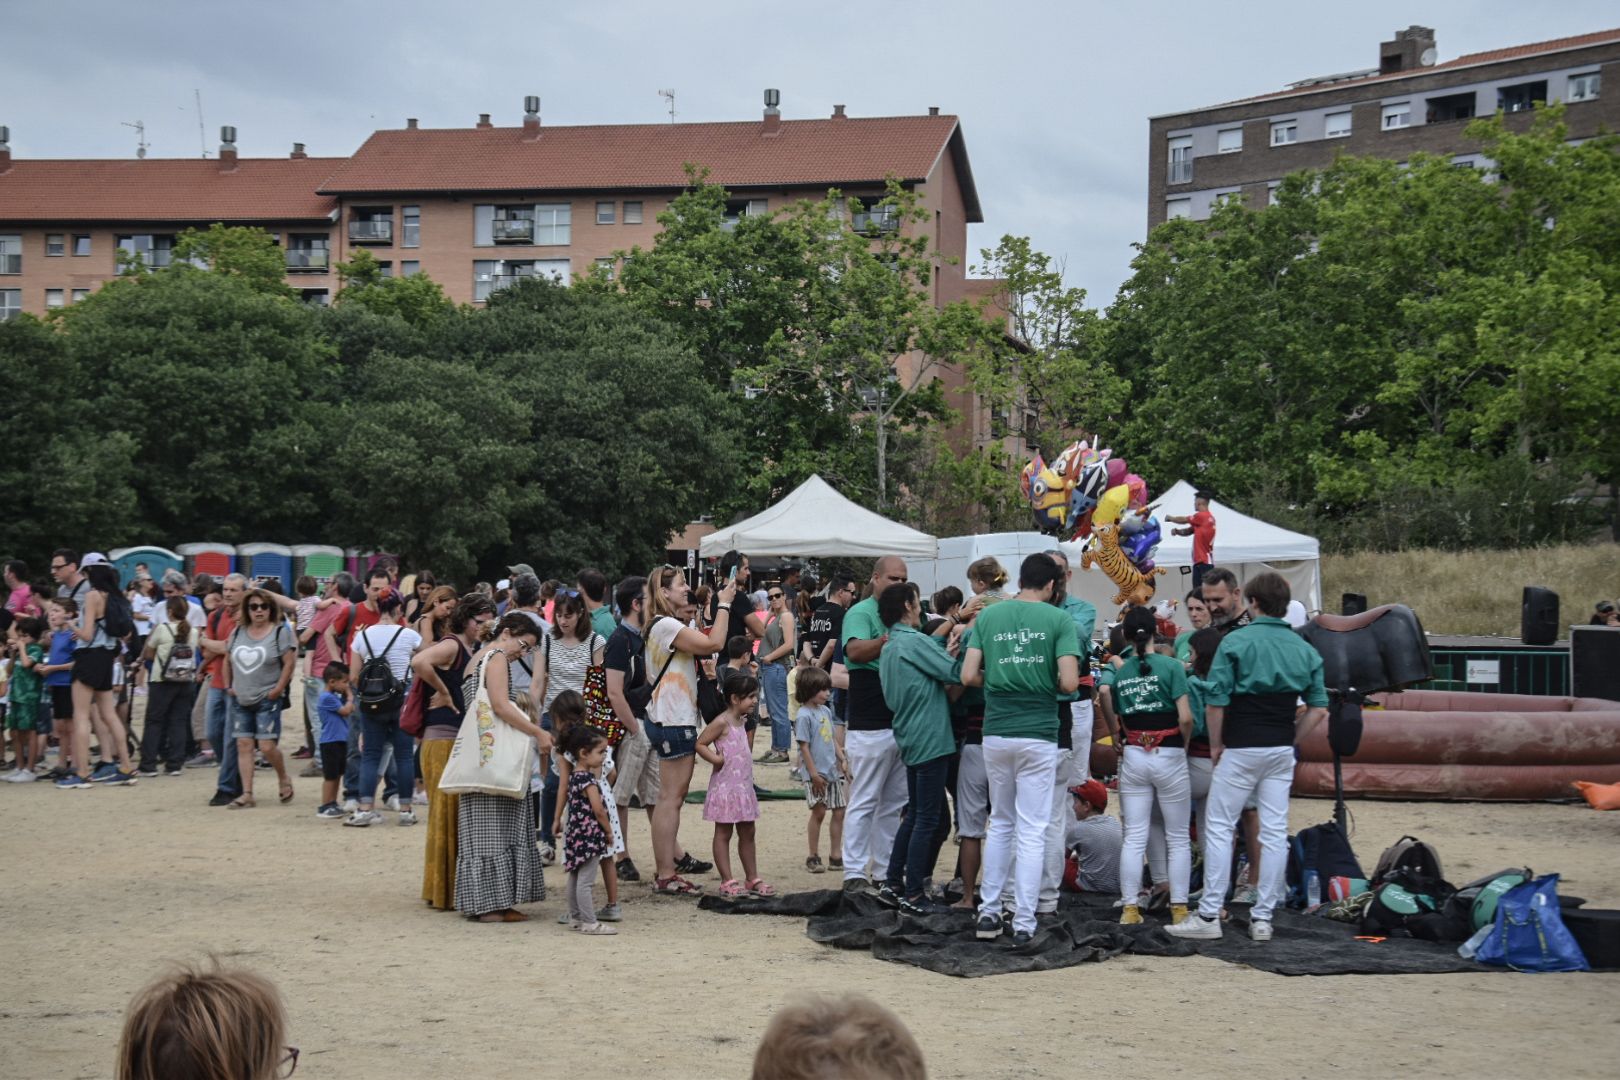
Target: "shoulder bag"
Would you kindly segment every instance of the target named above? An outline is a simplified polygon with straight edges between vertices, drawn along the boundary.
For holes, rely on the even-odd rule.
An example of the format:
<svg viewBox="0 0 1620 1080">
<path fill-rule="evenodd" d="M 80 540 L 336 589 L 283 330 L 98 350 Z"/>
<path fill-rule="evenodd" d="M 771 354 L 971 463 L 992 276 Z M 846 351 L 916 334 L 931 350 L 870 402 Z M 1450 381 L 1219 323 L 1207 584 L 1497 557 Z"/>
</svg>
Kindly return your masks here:
<svg viewBox="0 0 1620 1080">
<path fill-rule="evenodd" d="M 525 797 L 529 789 L 533 740 L 496 716 L 485 685 L 485 670 L 493 653 L 478 666 L 477 689 L 472 701 L 468 702 L 464 718 L 439 782 L 439 790 L 449 794 L 485 794 L 517 799 Z"/>
</svg>

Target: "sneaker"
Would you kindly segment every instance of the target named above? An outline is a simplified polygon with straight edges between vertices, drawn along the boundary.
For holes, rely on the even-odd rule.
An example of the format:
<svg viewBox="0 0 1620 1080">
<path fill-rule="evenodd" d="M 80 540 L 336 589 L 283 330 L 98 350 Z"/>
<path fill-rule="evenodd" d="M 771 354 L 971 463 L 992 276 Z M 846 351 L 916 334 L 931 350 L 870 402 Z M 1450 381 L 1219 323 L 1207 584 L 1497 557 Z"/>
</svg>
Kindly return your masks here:
<svg viewBox="0 0 1620 1080">
<path fill-rule="evenodd" d="M 209 801 L 208 805 L 212 807 L 219 807 L 229 805 L 237 796 L 221 791 L 216 791 Z"/>
<path fill-rule="evenodd" d="M 1252 920 L 1249 927 L 1249 937 L 1256 942 L 1268 942 L 1272 940 L 1273 934 L 1273 927 L 1271 922 L 1267 920 Z"/>
<path fill-rule="evenodd" d="M 893 888 L 891 884 L 886 881 L 877 886 L 876 898 L 885 905 L 892 908 L 898 908 L 901 903 L 902 897 L 899 891 Z"/>
<path fill-rule="evenodd" d="M 975 937 L 980 940 L 992 940 L 1000 936 L 1003 931 L 1003 923 L 1001 918 L 994 914 L 984 914 L 978 918 L 975 928 Z"/>
<path fill-rule="evenodd" d="M 328 803 L 318 808 L 315 813 L 317 817 L 328 820 L 337 820 L 345 817 L 343 810 L 335 803 Z"/>
<path fill-rule="evenodd" d="M 34 782 L 40 779 L 34 772 L 27 770 L 18 770 L 20 771 L 4 778 L 13 783 L 29 783 Z"/>
<path fill-rule="evenodd" d="M 557 924 L 562 925 L 571 925 L 573 929 L 578 929 L 581 924 L 578 920 L 573 919 L 566 908 L 560 912 L 556 920 Z"/>
<path fill-rule="evenodd" d="M 299 772 L 299 776 L 305 778 L 319 778 L 323 777 L 323 769 L 317 764 L 312 764 L 305 767 Z"/>
<path fill-rule="evenodd" d="M 796 766 L 790 770 L 789 775 L 790 779 L 796 782 L 805 782 L 807 778 L 802 768 Z"/>
<path fill-rule="evenodd" d="M 874 893 L 870 884 L 864 877 L 846 878 L 842 885 L 842 892 L 847 895 L 862 895 Z"/>
<path fill-rule="evenodd" d="M 62 779 L 57 781 L 55 786 L 60 789 L 88 790 L 91 786 L 89 781 L 75 774 L 70 774 Z"/>
<path fill-rule="evenodd" d="M 215 767 L 218 763 L 215 753 L 211 750 L 204 750 L 185 761 L 185 768 L 194 768 Z"/>
<path fill-rule="evenodd" d="M 1029 944 L 1033 938 L 1033 934 L 1029 931 L 1020 930 L 1014 932 L 1011 939 L 1014 946 L 1021 946 Z"/>
<path fill-rule="evenodd" d="M 163 776 L 170 778 L 179 777 L 183 775 L 183 767 L 165 769 Z"/>
<path fill-rule="evenodd" d="M 920 917 L 945 913 L 951 910 L 950 906 L 935 901 L 925 894 L 917 897 L 904 897 L 899 902 L 898 907 L 901 912 L 910 915 Z"/>
<path fill-rule="evenodd" d="M 844 865 L 841 856 L 830 856 L 827 861 L 829 871 L 843 871 Z"/>
<path fill-rule="evenodd" d="M 556 854 L 555 849 L 552 844 L 542 840 L 539 845 L 540 858 L 542 865 L 554 865 L 556 860 Z"/>
<path fill-rule="evenodd" d="M 1230 903 L 1252 905 L 1258 901 L 1258 888 L 1253 886 L 1240 886 L 1235 890 Z"/>
<path fill-rule="evenodd" d="M 158 769 L 154 767 L 143 767 L 138 769 L 137 776 L 144 778 L 157 778 L 160 774 Z"/>
<path fill-rule="evenodd" d="M 50 769 L 45 775 L 47 780 L 56 781 L 62 780 L 73 773 L 65 766 L 59 765 Z"/>
<path fill-rule="evenodd" d="M 600 922 L 616 923 L 622 920 L 620 904 L 615 903 L 602 906 L 596 913 L 596 919 Z"/>
<path fill-rule="evenodd" d="M 789 759 L 787 753 L 783 751 L 771 750 L 755 761 L 759 764 L 767 764 L 786 763 Z"/>
<path fill-rule="evenodd" d="M 682 855 L 675 865 L 678 873 L 695 875 L 710 873 L 713 869 L 713 863 L 694 858 L 689 852 Z"/>
<path fill-rule="evenodd" d="M 425 790 L 419 790 L 414 793 L 411 801 L 413 805 L 424 806 L 429 805 L 429 800 Z"/>
<path fill-rule="evenodd" d="M 1144 923 L 1138 905 L 1127 905 L 1123 908 L 1120 920 L 1120 925 L 1138 925 Z"/>
<path fill-rule="evenodd" d="M 598 921 L 577 927 L 577 931 L 583 935 L 590 936 L 615 936 L 618 932 L 616 928 Z"/>
<path fill-rule="evenodd" d="M 113 781 L 121 772 L 113 762 L 102 762 L 95 767 L 89 778 L 90 783 L 104 783 Z"/>
<path fill-rule="evenodd" d="M 305 746 L 294 752 L 291 756 L 295 759 L 311 759 L 315 756 L 311 747 Z"/>
<path fill-rule="evenodd" d="M 638 869 L 629 856 L 618 861 L 615 868 L 617 879 L 622 882 L 641 882 L 641 876 Z"/>
<path fill-rule="evenodd" d="M 112 775 L 103 781 L 104 786 L 134 786 L 138 781 L 138 776 L 135 770 L 123 771 L 114 767 Z"/>
<path fill-rule="evenodd" d="M 344 822 L 344 826 L 361 827 L 366 827 L 382 821 L 382 815 L 373 809 L 369 811 L 357 811 L 350 815 Z"/>
<path fill-rule="evenodd" d="M 408 808 L 399 813 L 398 822 L 398 826 L 411 826 L 418 823 L 418 817 Z"/>
<path fill-rule="evenodd" d="M 388 797 L 384 800 L 384 807 L 390 811 L 398 812 L 401 806 L 399 798 L 396 794 Z"/>
<path fill-rule="evenodd" d="M 1201 940 L 1219 940 L 1222 936 L 1222 929 L 1219 919 L 1208 919 L 1197 913 L 1192 913 L 1182 922 L 1165 927 L 1166 932 L 1176 937 Z"/>
<path fill-rule="evenodd" d="M 345 799 L 342 805 L 342 809 L 347 813 L 352 814 L 358 812 L 359 808 L 358 801 L 353 798 Z"/>
<path fill-rule="evenodd" d="M 825 867 L 819 855 L 809 855 L 805 861 L 805 869 L 812 874 L 820 874 L 825 872 Z"/>
</svg>

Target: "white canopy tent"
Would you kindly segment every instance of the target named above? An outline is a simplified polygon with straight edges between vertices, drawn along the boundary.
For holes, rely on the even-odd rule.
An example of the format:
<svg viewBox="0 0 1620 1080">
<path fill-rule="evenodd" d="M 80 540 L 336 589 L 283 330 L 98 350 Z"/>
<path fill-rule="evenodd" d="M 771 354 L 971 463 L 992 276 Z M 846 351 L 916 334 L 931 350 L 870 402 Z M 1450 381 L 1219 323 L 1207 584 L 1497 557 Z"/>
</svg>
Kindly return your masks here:
<svg viewBox="0 0 1620 1080">
<path fill-rule="evenodd" d="M 732 549 L 751 556 L 831 557 L 836 556 L 875 557 L 892 554 L 911 559 L 935 559 L 938 550 L 935 537 L 891 521 L 848 500 L 818 476 L 814 475 L 775 505 L 750 518 L 704 537 L 700 543 L 700 555 L 705 558 L 717 557 Z"/>
</svg>

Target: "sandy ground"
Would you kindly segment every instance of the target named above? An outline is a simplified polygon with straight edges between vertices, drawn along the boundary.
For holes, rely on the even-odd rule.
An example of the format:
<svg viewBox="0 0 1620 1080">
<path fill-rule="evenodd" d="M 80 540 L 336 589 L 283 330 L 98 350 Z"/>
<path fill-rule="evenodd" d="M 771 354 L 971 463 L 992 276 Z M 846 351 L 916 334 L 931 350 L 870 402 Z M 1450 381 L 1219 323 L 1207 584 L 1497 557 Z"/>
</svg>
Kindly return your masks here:
<svg viewBox="0 0 1620 1080">
<path fill-rule="evenodd" d="M 275 805 L 273 776 L 258 773 L 267 802 L 246 813 L 207 808 L 212 774 L 193 770 L 130 787 L 68 794 L 43 783 L 0 788 L 0 904 L 10 929 L 0 971 L 0 1078 L 85 1078 L 110 1076 L 122 1013 L 131 994 L 168 963 L 213 954 L 272 976 L 285 994 L 302 1077 L 382 1078 L 583 1076 L 747 1077 L 755 1043 L 774 1006 L 799 991 L 863 991 L 895 1009 L 918 1035 L 935 1078 L 1192 1075 L 1260 1080 L 1329 1075 L 1611 1077 L 1620 1047 L 1620 975 L 1477 975 L 1287 978 L 1207 959 L 1124 958 L 1065 970 L 967 981 L 812 944 L 799 920 L 713 915 L 628 885 L 620 938 L 587 940 L 555 924 L 562 877 L 528 924 L 485 926 L 427 909 L 419 900 L 423 827 L 351 829 L 314 817 L 319 781 L 301 779 L 291 805 Z M 1564 874 L 1564 890 L 1602 906 L 1620 907 L 1620 816 L 1571 805 L 1355 804 L 1355 844 L 1366 863 L 1405 831 L 1436 843 L 1455 882 L 1515 863 Z M 785 891 L 831 885 L 803 871 L 803 804 L 766 802 L 761 825 L 763 873 Z M 682 839 L 706 855 L 710 831 L 688 806 Z M 1295 828 L 1326 819 L 1326 802 L 1295 800 Z M 644 817 L 636 820 L 630 846 L 638 864 L 652 866 Z M 767 787 L 788 786 L 784 765 L 759 769 Z"/>
</svg>

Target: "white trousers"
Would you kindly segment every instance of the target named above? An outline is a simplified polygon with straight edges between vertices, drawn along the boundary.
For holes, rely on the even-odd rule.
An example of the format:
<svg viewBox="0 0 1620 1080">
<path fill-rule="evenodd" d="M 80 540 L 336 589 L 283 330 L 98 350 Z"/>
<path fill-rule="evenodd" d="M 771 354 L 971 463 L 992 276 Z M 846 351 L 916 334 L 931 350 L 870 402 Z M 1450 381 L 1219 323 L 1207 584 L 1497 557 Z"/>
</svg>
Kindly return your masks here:
<svg viewBox="0 0 1620 1080">
<path fill-rule="evenodd" d="M 1283 895 L 1286 866 L 1289 798 L 1295 765 L 1293 746 L 1252 748 L 1227 748 L 1213 769 L 1206 815 L 1207 830 L 1204 837 L 1204 887 L 1199 909 L 1204 918 L 1217 918 L 1228 889 L 1236 825 L 1251 793 L 1258 798 L 1261 856 L 1258 898 L 1250 914 L 1254 921 L 1268 921 Z"/>
<path fill-rule="evenodd" d="M 1210 758 L 1190 756 L 1187 758 L 1191 795 L 1197 816 L 1198 834 L 1201 842 L 1207 830 L 1208 795 L 1210 790 L 1212 774 L 1212 763 Z"/>
<path fill-rule="evenodd" d="M 1094 703 L 1089 699 L 1071 702 L 1071 711 L 1075 765 L 1073 784 L 1081 784 L 1090 778 L 1089 764 L 1093 742 L 1094 724 Z M 1083 688 L 1083 692 L 1089 692 L 1088 688 Z"/>
<path fill-rule="evenodd" d="M 1051 814 L 1051 791 L 1059 753 L 1056 742 L 985 735 L 984 756 L 990 787 L 991 813 L 984 848 L 980 914 L 1000 916 L 1010 877 L 1014 910 L 1013 930 L 1033 932 L 1043 866 L 1046 831 Z"/>
<path fill-rule="evenodd" d="M 906 772 L 892 730 L 846 731 L 845 748 L 851 772 L 845 815 L 842 848 L 845 880 L 864 878 L 878 882 L 886 877 L 895 837 L 907 799 Z"/>
<path fill-rule="evenodd" d="M 1185 749 L 1159 747 L 1151 751 L 1138 746 L 1126 746 L 1118 783 L 1125 828 L 1120 867 L 1121 893 L 1126 905 L 1136 904 L 1153 811 L 1157 808 L 1162 816 L 1167 854 L 1171 904 L 1186 904 L 1191 870 L 1191 848 L 1188 827 L 1190 811 L 1190 790 Z"/>
<path fill-rule="evenodd" d="M 1065 860 L 1065 839 L 1068 823 L 1073 819 L 1072 798 L 1068 793 L 1068 787 L 1084 782 L 1083 761 L 1088 752 L 1079 725 L 1074 724 L 1073 750 L 1059 750 L 1055 765 L 1050 812 L 1044 841 L 1041 883 L 1037 906 L 1040 912 L 1056 912 Z M 1088 718 L 1086 732 L 1090 730 Z"/>
</svg>

